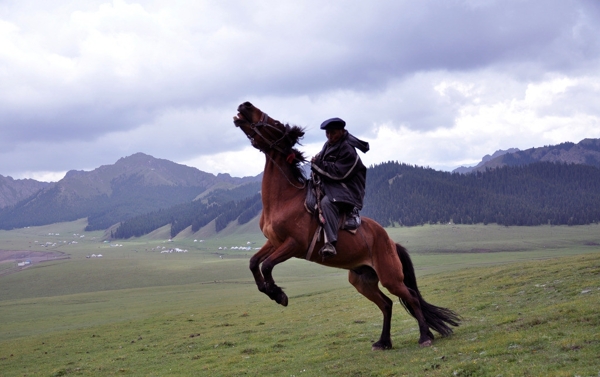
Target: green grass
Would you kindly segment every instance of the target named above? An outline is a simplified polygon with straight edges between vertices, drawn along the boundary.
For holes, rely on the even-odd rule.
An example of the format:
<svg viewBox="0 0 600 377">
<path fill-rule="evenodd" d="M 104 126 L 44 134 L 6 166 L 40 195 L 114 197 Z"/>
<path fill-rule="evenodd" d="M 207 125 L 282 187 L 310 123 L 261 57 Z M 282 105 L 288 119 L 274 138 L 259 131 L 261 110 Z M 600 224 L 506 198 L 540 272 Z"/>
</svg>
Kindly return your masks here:
<svg viewBox="0 0 600 377">
<path fill-rule="evenodd" d="M 456 310 L 465 320 L 452 337 L 436 339 L 432 348 L 419 349 L 416 322 L 396 303 L 392 325 L 393 350 L 373 353 L 369 347 L 380 335 L 382 318 L 378 309 L 347 284 L 345 271 L 326 268 L 299 260 L 289 261 L 275 268 L 275 278 L 290 296 L 290 305 L 284 309 L 257 291 L 247 267 L 248 251 L 218 250 L 219 246 L 261 241 L 261 234 L 235 234 L 194 243 L 192 238 L 165 244 L 165 240 L 141 239 L 119 242 L 123 247 L 112 248 L 100 241 L 101 234 L 87 234 L 77 245 L 64 245 L 55 249 L 71 254 L 71 259 L 39 264 L 17 273 L 0 276 L 0 376 L 46 375 L 157 375 L 392 376 L 597 376 L 600 371 L 600 234 L 598 226 L 567 227 L 508 228 L 489 226 L 432 226 L 388 229 L 393 238 L 407 246 L 416 265 L 421 290 L 427 301 Z M 13 249 L 10 244 L 37 247 L 34 241 L 84 234 L 81 222 L 0 233 L 0 249 Z M 162 245 L 190 248 L 188 253 L 164 255 L 150 249 Z M 100 260 L 84 258 L 99 249 L 106 256 Z"/>
</svg>

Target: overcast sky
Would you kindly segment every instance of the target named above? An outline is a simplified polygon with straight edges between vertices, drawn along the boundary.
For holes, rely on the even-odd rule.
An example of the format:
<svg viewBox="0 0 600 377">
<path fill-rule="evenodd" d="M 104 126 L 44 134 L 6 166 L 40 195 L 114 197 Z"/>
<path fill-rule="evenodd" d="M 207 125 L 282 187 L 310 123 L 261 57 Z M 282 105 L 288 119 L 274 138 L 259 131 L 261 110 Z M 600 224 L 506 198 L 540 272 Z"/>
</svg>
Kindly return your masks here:
<svg viewBox="0 0 600 377">
<path fill-rule="evenodd" d="M 231 122 L 239 103 L 249 101 L 280 121 L 306 127 L 302 149 L 309 157 L 319 151 L 326 137 L 318 125 L 327 118 L 342 117 L 351 133 L 371 143 L 371 151 L 361 157 L 367 166 L 391 160 L 448 171 L 462 165 L 475 165 L 484 155 L 513 147 L 521 149 L 600 137 L 600 0 L 438 0 L 342 1 L 332 0 L 272 1 L 222 0 L 94 1 L 0 0 L 0 175 L 49 181 L 59 181 L 68 170 L 92 170 L 138 152 L 192 166 L 207 172 L 246 176 L 261 173 L 265 159 Z"/>
</svg>

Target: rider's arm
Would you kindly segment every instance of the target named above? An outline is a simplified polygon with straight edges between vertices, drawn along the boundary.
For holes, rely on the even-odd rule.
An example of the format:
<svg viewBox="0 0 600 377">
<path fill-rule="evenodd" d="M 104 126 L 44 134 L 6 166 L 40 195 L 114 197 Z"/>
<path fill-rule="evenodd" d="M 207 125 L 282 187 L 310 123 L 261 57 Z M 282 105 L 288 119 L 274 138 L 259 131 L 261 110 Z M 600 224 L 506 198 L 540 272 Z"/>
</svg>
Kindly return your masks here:
<svg viewBox="0 0 600 377">
<path fill-rule="evenodd" d="M 334 153 L 328 154 L 322 159 L 315 159 L 312 163 L 311 167 L 313 170 L 324 178 L 337 181 L 344 180 L 352 176 L 356 167 L 360 160 L 358 155 L 353 147 L 347 144 L 345 144 Z"/>
</svg>

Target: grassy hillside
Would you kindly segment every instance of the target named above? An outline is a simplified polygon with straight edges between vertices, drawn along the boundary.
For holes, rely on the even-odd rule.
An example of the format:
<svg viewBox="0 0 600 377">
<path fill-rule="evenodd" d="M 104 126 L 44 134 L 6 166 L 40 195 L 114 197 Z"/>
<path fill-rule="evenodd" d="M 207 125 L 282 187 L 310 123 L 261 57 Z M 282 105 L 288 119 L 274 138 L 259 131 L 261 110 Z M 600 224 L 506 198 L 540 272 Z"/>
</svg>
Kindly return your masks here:
<svg viewBox="0 0 600 377">
<path fill-rule="evenodd" d="M 230 248 L 244 245 L 259 246 L 264 239 L 259 233 L 232 233 L 224 238 L 166 240 L 143 238 L 111 245 L 99 241 L 99 233 L 83 233 L 84 221 L 8 232 L 0 232 L 0 249 L 36 247 L 43 241 L 79 237 L 77 245 L 57 242 L 56 250 L 70 253 L 71 259 L 43 263 L 0 278 L 0 374 L 4 376 L 43 375 L 157 375 L 396 376 L 540 376 L 596 376 L 600 371 L 600 313 L 600 234 L 598 226 L 515 228 L 488 226 L 440 226 L 388 229 L 393 238 L 405 244 L 413 256 L 424 298 L 435 304 L 452 308 L 464 316 L 464 324 L 449 338 L 436 339 L 432 348 L 418 348 L 416 323 L 399 305 L 395 305 L 392 333 L 394 350 L 374 353 L 369 348 L 381 331 L 381 315 L 378 309 L 354 290 L 346 281 L 346 272 L 295 260 L 276 267 L 274 276 L 290 296 L 290 306 L 282 308 L 257 291 L 247 268 L 248 257 L 254 252 Z M 160 254 L 162 247 L 188 249 L 187 253 Z M 86 254 L 103 252 L 104 258 L 87 259 Z"/>
</svg>

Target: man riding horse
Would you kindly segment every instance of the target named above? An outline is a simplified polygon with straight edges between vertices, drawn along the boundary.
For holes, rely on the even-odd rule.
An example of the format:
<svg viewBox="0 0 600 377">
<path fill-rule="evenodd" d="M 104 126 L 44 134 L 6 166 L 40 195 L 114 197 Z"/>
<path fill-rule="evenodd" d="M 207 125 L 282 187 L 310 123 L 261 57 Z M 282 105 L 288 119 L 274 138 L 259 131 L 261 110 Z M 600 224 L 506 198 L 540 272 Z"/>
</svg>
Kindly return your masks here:
<svg viewBox="0 0 600 377">
<path fill-rule="evenodd" d="M 238 107 L 234 122 L 250 140 L 250 144 L 265 154 L 265 165 L 261 192 L 263 207 L 259 222 L 260 228 L 267 240 L 260 250 L 251 257 L 249 265 L 258 289 L 276 302 L 284 306 L 288 306 L 288 298 L 282 288 L 277 285 L 273 277 L 273 269 L 278 265 L 292 258 L 304 259 L 330 267 L 348 269 L 348 280 L 357 290 L 381 310 L 383 317 L 383 324 L 380 339 L 371 345 L 373 350 L 392 349 L 391 328 L 393 301 L 381 291 L 380 285 L 399 299 L 406 310 L 418 321 L 419 346 L 431 346 L 434 336 L 431 330 L 435 330 L 443 336 L 451 335 L 452 326 L 459 326 L 460 318 L 453 310 L 431 304 L 424 300 L 418 288 L 414 266 L 406 249 L 391 239 L 383 227 L 372 219 L 363 216 L 357 232 L 360 236 L 342 233 L 335 239 L 335 233 L 339 220 L 334 216 L 328 222 L 331 226 L 329 242 L 337 240 L 341 252 L 335 258 L 323 258 L 311 253 L 313 247 L 323 242 L 317 238 L 319 225 L 314 215 L 307 211 L 306 200 L 310 191 L 300 166 L 305 160 L 302 153 L 293 147 L 305 133 L 301 127 L 284 124 L 269 116 L 249 102 L 244 102 Z M 339 130 L 328 133 L 328 142 L 313 162 L 313 168 L 322 178 L 325 193 L 338 211 L 337 203 L 344 203 L 361 208 L 364 193 L 365 169 L 353 148 L 368 151 L 368 145 L 344 131 L 345 123 L 339 119 L 323 122 L 322 129 L 335 128 Z"/>
<path fill-rule="evenodd" d="M 369 149 L 369 144 L 351 135 L 345 128 L 345 121 L 339 118 L 333 118 L 325 121 L 321 124 L 320 128 L 326 131 L 327 140 L 322 149 L 311 161 L 311 169 L 316 175 L 316 184 L 320 183 L 324 195 L 321 199 L 321 207 L 324 223 L 325 243 L 319 253 L 325 258 L 336 255 L 337 234 L 341 215 L 346 215 L 346 227 L 355 229 L 361 223 L 357 212 L 362 209 L 365 192 L 366 174 L 366 168 L 363 164 L 355 149 L 356 147 L 365 154 Z"/>
</svg>

